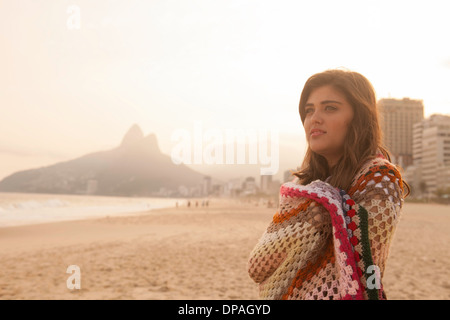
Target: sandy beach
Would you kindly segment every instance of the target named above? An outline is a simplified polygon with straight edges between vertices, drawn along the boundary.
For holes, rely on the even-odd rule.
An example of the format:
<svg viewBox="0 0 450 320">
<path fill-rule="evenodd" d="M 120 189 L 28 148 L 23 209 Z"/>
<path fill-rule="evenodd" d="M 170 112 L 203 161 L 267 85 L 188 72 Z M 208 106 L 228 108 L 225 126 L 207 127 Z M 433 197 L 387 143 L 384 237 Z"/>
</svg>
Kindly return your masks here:
<svg viewBox="0 0 450 320">
<path fill-rule="evenodd" d="M 0 228 L 0 299 L 185 299 L 189 300 L 206 299 L 258 299 L 258 288 L 248 276 L 246 267 L 249 254 L 270 221 L 277 208 L 258 207 L 253 203 L 242 203 L 232 200 L 213 200 L 208 207 L 181 207 L 155 210 L 137 215 L 24 226 Z M 450 249 L 450 206 L 406 203 L 393 243 L 384 278 L 384 285 L 389 299 L 450 299 Z M 71 276 L 66 271 L 69 265 L 78 265 L 81 275 L 81 289 L 68 290 L 66 281 Z"/>
</svg>

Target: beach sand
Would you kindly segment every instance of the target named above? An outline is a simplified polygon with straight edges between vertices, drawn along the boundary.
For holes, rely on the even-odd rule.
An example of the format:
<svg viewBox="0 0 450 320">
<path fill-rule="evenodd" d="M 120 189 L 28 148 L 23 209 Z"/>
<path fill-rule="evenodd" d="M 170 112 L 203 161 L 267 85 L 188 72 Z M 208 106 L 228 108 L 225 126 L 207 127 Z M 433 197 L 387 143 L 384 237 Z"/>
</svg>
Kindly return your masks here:
<svg viewBox="0 0 450 320">
<path fill-rule="evenodd" d="M 184 299 L 189 300 L 206 299 L 211 300 L 258 299 L 258 287 L 247 275 L 247 263 L 249 254 L 269 223 L 276 209 L 257 206 L 253 203 L 243 203 L 233 200 L 212 200 L 209 207 L 183 207 L 163 209 L 125 217 L 116 217 L 25 226 L 0 228 L 0 299 Z M 450 299 L 450 253 L 449 248 L 450 206 L 406 203 L 394 240 L 384 276 L 384 286 L 389 299 Z M 68 290 L 67 279 L 72 275 L 66 272 L 69 265 L 77 265 L 80 269 L 81 289 Z"/>
</svg>

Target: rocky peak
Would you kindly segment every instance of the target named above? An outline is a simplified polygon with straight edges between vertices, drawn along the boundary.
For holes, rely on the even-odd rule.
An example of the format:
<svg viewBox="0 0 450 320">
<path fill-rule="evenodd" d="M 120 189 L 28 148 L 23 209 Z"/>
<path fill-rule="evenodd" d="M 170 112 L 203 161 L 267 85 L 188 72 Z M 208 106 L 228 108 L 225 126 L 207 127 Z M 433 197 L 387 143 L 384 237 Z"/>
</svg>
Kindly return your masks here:
<svg viewBox="0 0 450 320">
<path fill-rule="evenodd" d="M 140 127 L 136 124 L 134 124 L 128 131 L 123 138 L 120 146 L 123 147 L 130 146 L 134 146 L 137 144 L 141 142 L 144 137 L 143 133 Z"/>
</svg>

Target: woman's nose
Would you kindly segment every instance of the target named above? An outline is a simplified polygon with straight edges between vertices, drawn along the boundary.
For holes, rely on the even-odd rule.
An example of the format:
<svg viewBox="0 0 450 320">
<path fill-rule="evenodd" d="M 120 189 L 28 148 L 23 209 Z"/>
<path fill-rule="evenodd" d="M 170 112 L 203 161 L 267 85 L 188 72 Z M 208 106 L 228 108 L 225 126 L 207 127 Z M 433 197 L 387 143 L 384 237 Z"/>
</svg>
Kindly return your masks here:
<svg viewBox="0 0 450 320">
<path fill-rule="evenodd" d="M 315 110 L 311 116 L 311 122 L 314 123 L 321 123 L 322 121 L 322 116 L 319 110 Z"/>
</svg>

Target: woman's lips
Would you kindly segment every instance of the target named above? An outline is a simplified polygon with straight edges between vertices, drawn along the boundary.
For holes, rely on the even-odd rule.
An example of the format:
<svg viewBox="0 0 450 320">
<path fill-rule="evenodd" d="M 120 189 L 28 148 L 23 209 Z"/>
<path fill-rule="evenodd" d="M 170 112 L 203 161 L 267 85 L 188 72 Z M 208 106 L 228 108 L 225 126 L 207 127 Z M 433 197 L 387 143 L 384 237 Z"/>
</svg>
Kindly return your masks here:
<svg viewBox="0 0 450 320">
<path fill-rule="evenodd" d="M 319 129 L 312 129 L 310 132 L 310 136 L 313 137 L 319 136 L 324 134 L 327 132 Z"/>
</svg>

